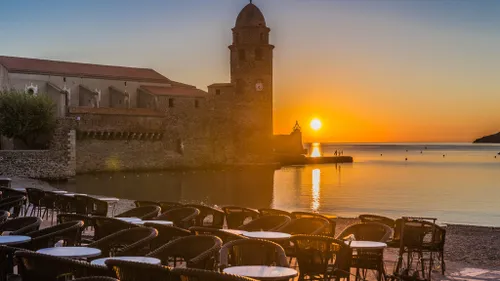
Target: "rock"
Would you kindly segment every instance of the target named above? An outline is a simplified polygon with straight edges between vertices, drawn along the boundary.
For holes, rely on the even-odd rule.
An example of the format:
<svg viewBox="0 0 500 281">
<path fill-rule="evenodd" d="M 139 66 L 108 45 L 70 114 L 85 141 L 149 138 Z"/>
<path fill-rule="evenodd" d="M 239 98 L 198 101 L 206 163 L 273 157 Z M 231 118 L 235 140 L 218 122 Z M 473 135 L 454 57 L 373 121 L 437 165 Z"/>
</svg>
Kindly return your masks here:
<svg viewBox="0 0 500 281">
<path fill-rule="evenodd" d="M 485 136 L 475 140 L 473 143 L 500 143 L 500 132 L 492 135 L 486 136 Z M 500 156 L 500 153 L 499 154 Z"/>
</svg>

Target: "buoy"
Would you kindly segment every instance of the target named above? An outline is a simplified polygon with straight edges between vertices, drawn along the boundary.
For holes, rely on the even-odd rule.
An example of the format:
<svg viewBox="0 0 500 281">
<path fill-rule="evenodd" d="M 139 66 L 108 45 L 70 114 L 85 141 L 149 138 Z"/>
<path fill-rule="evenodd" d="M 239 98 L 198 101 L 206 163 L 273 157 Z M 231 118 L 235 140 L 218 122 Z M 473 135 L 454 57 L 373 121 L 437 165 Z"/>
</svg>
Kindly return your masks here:
<svg viewBox="0 0 500 281">
<path fill-rule="evenodd" d="M 407 159 L 409 158 L 405 158 L 405 161 L 409 160 Z"/>
<path fill-rule="evenodd" d="M 382 154 L 379 155 L 382 156 Z"/>
<path fill-rule="evenodd" d="M 444 153 L 443 156 L 444 157 L 445 157 Z"/>
</svg>

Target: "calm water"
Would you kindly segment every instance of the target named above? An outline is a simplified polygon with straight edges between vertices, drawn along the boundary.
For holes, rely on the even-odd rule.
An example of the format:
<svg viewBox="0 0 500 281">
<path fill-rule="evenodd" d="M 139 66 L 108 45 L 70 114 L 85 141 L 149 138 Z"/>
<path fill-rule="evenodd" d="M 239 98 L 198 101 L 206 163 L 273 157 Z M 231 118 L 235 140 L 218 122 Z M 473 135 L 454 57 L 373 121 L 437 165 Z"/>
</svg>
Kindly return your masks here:
<svg viewBox="0 0 500 281">
<path fill-rule="evenodd" d="M 322 144 L 323 155 L 333 155 L 336 150 L 343 150 L 344 154 L 353 156 L 356 163 L 337 165 L 315 165 L 295 167 L 286 167 L 276 171 L 262 168 L 241 170 L 146 173 L 117 173 L 78 176 L 75 183 L 62 186 L 68 190 L 85 193 L 106 195 L 132 199 L 197 202 L 219 205 L 241 205 L 255 208 L 270 207 L 288 210 L 314 211 L 352 217 L 362 213 L 376 213 L 394 217 L 405 215 L 426 216 L 436 216 L 442 222 L 500 226 L 500 155 L 495 158 L 500 149 L 500 145 L 435 144 Z"/>
</svg>

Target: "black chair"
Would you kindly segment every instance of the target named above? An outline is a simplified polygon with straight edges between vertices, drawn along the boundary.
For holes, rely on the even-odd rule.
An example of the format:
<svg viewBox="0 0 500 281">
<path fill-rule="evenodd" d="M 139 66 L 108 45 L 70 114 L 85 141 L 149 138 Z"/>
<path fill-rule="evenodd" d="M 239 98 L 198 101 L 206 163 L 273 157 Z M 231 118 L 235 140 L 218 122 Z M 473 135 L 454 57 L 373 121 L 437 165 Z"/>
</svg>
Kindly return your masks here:
<svg viewBox="0 0 500 281">
<path fill-rule="evenodd" d="M 43 190 L 36 188 L 26 188 L 28 203 L 28 208 L 31 208 L 31 211 L 30 216 L 37 215 L 35 216 L 41 217 L 42 215 L 42 210 L 43 206 L 42 205 L 42 201 L 45 196 L 45 192 Z"/>
<path fill-rule="evenodd" d="M 91 277 L 86 277 L 74 279 L 73 281 L 121 281 L 115 278 L 103 276 L 93 276 Z"/>
<path fill-rule="evenodd" d="M 74 221 L 83 221 L 84 225 L 81 229 L 81 242 L 85 243 L 89 243 L 94 240 L 94 236 L 92 235 L 86 235 L 86 232 L 91 230 L 89 229 L 95 226 L 95 218 L 93 217 L 83 215 L 75 214 L 59 214 L 57 217 L 57 223 L 59 224 Z"/>
<path fill-rule="evenodd" d="M 330 224 L 330 228 L 328 229 L 324 229 L 324 231 L 320 234 L 326 236 L 335 237 L 336 227 L 336 221 L 325 216 L 317 213 L 305 212 L 292 212 L 291 215 L 292 215 L 292 219 L 307 218 L 319 218 L 327 220 Z"/>
<path fill-rule="evenodd" d="M 122 230 L 89 244 L 88 247 L 100 249 L 102 253 L 100 257 L 121 256 L 133 256 L 140 255 L 142 250 L 156 237 L 158 236 L 158 232 L 156 229 L 147 227 L 139 227 L 135 228 Z"/>
<path fill-rule="evenodd" d="M 158 202 L 150 201 L 145 201 L 137 200 L 133 202 L 136 207 L 151 206 L 156 206 L 161 207 L 159 203 Z"/>
<path fill-rule="evenodd" d="M 107 216 L 108 210 L 108 203 L 99 199 L 84 195 L 74 195 L 77 204 L 76 207 L 76 213 L 84 215 L 103 216 Z"/>
<path fill-rule="evenodd" d="M 329 231 L 330 225 L 329 221 L 322 218 L 301 218 L 292 220 L 289 224 L 282 227 L 277 231 L 287 233 L 294 235 L 299 234 L 318 235 L 325 232 L 325 231 Z"/>
<path fill-rule="evenodd" d="M 28 243 L 26 248 L 32 250 L 38 250 L 44 248 L 54 247 L 56 243 L 62 240 L 63 242 L 63 246 L 75 246 L 80 243 L 81 229 L 84 225 L 83 221 L 72 221 L 45 228 L 40 230 L 30 232 L 25 234 L 33 239 Z"/>
<path fill-rule="evenodd" d="M 169 265 L 176 267 L 178 262 L 185 262 L 187 268 L 194 268 L 212 270 L 216 269 L 217 254 L 221 248 L 222 240 L 216 236 L 206 235 L 199 235 L 195 236 L 187 236 L 176 239 L 148 254 L 146 256 L 160 259 L 163 265 Z M 173 264 L 168 263 L 173 260 Z"/>
<path fill-rule="evenodd" d="M 154 228 L 158 231 L 158 236 L 151 241 L 151 249 L 156 249 L 170 242 L 171 241 L 181 237 L 190 236 L 191 232 L 183 228 L 179 228 L 179 227 L 156 224 L 153 222 L 149 222 L 144 224 L 144 226 Z"/>
<path fill-rule="evenodd" d="M 201 213 L 198 209 L 190 207 L 180 207 L 178 208 L 170 209 L 154 219 L 155 220 L 161 220 L 172 221 L 175 226 L 184 228 L 186 229 L 194 225 L 195 218 Z"/>
<path fill-rule="evenodd" d="M 158 203 L 161 208 L 161 211 L 162 213 L 167 211 L 171 209 L 182 207 L 184 205 L 181 203 L 177 202 L 159 201 Z"/>
<path fill-rule="evenodd" d="M 0 200 L 0 210 L 6 211 L 10 213 L 13 218 L 19 217 L 26 201 L 26 197 L 24 196 L 14 196 L 3 199 Z"/>
<path fill-rule="evenodd" d="M 201 212 L 196 218 L 195 226 L 205 227 L 222 228 L 224 224 L 225 214 L 222 210 L 203 205 L 195 204 L 188 204 L 184 207 L 192 207 L 197 209 Z"/>
<path fill-rule="evenodd" d="M 116 276 L 122 281 L 173 281 L 177 279 L 172 278 L 171 272 L 171 268 L 167 266 L 157 265 L 120 260 L 115 260 L 111 259 L 105 261 L 106 265 L 115 272 Z"/>
<path fill-rule="evenodd" d="M 18 276 L 13 276 L 14 268 L 15 265 L 14 260 L 14 254 L 16 251 L 23 250 L 22 248 L 0 245 L 0 281 L 5 281 L 14 279 Z"/>
<path fill-rule="evenodd" d="M 22 235 L 34 231 L 38 230 L 42 222 L 41 218 L 35 217 L 21 217 L 19 218 L 12 219 L 5 222 L 0 225 L 0 234 L 3 235 L 5 234 L 3 233 L 8 231 L 10 235 Z"/>
<path fill-rule="evenodd" d="M 98 216 L 94 216 L 94 240 L 99 240 L 110 235 L 122 230 L 138 227 L 137 225 L 114 218 Z"/>
<path fill-rule="evenodd" d="M 271 216 L 281 215 L 291 217 L 291 213 L 283 210 L 268 208 L 262 208 L 258 210 L 261 216 L 268 216 L 273 215 Z"/>
<path fill-rule="evenodd" d="M 354 235 L 355 240 L 368 241 L 383 242 L 387 242 L 390 238 L 393 232 L 391 228 L 384 224 L 379 223 L 375 222 L 370 222 L 368 223 L 359 223 L 353 224 L 347 227 L 339 234 L 337 238 L 341 240 L 351 235 Z"/>
<path fill-rule="evenodd" d="M 224 244 L 234 240 L 244 239 L 248 239 L 249 238 L 227 231 L 223 230 L 225 229 L 220 229 L 208 227 L 199 227 L 195 226 L 189 228 L 192 234 L 199 235 L 211 235 L 219 237 L 223 242 Z"/>
<path fill-rule="evenodd" d="M 289 265 L 284 249 L 278 244 L 270 241 L 257 239 L 242 239 L 229 242 L 223 245 L 220 252 L 220 265 L 221 269 L 231 266 L 250 265 L 267 265 L 269 266 L 274 265 L 288 267 Z"/>
<path fill-rule="evenodd" d="M 222 208 L 226 215 L 226 220 L 228 228 L 233 229 L 234 229 L 242 225 L 248 220 L 252 220 L 258 218 L 260 215 L 260 213 L 252 209 L 242 207 L 232 206 L 227 206 Z"/>
<path fill-rule="evenodd" d="M 0 224 L 6 222 L 10 215 L 11 214 L 7 211 L 0 211 Z"/>
<path fill-rule="evenodd" d="M 290 217 L 286 216 L 278 215 L 280 216 L 264 216 L 253 220 L 248 223 L 238 227 L 239 230 L 252 231 L 274 231 L 283 227 L 290 223 L 291 221 Z"/>
<path fill-rule="evenodd" d="M 359 215 L 359 220 L 360 218 L 361 222 L 376 222 L 384 224 L 390 227 L 390 228 L 394 228 L 395 224 L 395 220 L 390 218 L 378 215 L 368 214 L 361 214 L 363 215 Z"/>
<path fill-rule="evenodd" d="M 18 265 L 18 269 L 23 281 L 51 281 L 70 280 L 74 277 L 104 276 L 115 277 L 114 273 L 105 266 L 93 265 L 85 261 L 78 260 L 59 257 L 27 251 L 18 251 L 14 253 Z M 60 279 L 62 278 L 69 278 L 67 279 Z"/>
<path fill-rule="evenodd" d="M 295 247 L 294 251 L 298 264 L 300 275 L 298 280 L 305 280 L 307 276 L 309 280 L 317 279 L 318 280 L 329 280 L 333 279 L 337 280 L 344 278 L 348 280 L 350 276 L 350 272 L 352 253 L 350 247 L 340 240 L 325 236 L 307 235 L 293 235 L 291 241 Z"/>
<path fill-rule="evenodd" d="M 124 212 L 115 216 L 116 217 L 136 217 L 140 219 L 147 220 L 152 219 L 158 216 L 161 210 L 162 209 L 158 206 L 144 206 L 140 207 L 137 207 Z"/>
<path fill-rule="evenodd" d="M 175 268 L 170 272 L 174 275 L 184 281 L 258 281 L 254 279 L 242 276 L 213 271 L 197 269 L 189 268 Z"/>
</svg>

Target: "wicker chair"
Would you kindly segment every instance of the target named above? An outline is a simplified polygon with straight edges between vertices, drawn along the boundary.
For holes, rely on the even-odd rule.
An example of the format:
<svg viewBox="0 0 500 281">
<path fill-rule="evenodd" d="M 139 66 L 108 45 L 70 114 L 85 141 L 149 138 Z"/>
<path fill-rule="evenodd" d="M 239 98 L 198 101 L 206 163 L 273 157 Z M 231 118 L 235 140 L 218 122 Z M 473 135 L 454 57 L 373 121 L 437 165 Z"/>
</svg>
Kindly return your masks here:
<svg viewBox="0 0 500 281">
<path fill-rule="evenodd" d="M 165 212 L 171 209 L 182 207 L 184 205 L 181 203 L 177 202 L 159 201 L 158 203 L 161 208 L 161 212 Z"/>
<path fill-rule="evenodd" d="M 350 247 L 340 240 L 325 236 L 307 235 L 293 235 L 291 241 L 294 245 L 300 273 L 299 280 L 304 280 L 306 276 L 310 280 L 316 279 L 321 280 L 329 280 L 333 278 L 337 280 L 344 278 L 348 280 L 350 276 L 350 272 L 352 253 Z"/>
<path fill-rule="evenodd" d="M 246 220 L 250 219 L 251 220 L 258 218 L 260 216 L 259 212 L 256 211 L 252 209 L 234 206 L 227 206 L 222 208 L 226 215 L 226 220 L 228 228 L 233 229 L 234 229 L 244 224 Z"/>
<path fill-rule="evenodd" d="M 200 210 L 200 214 L 196 218 L 195 226 L 219 228 L 223 228 L 225 216 L 224 212 L 218 209 L 203 205 L 195 204 L 189 204 L 184 207 L 192 207 Z"/>
<path fill-rule="evenodd" d="M 160 204 L 158 202 L 150 201 L 144 201 L 136 200 L 138 201 L 134 201 L 134 203 L 136 207 L 151 206 L 157 206 L 161 208 Z"/>
<path fill-rule="evenodd" d="M 91 277 L 86 277 L 74 279 L 73 281 L 121 281 L 115 278 L 103 276 L 93 276 Z"/>
<path fill-rule="evenodd" d="M 253 220 L 248 223 L 238 227 L 239 230 L 252 231 L 274 231 L 283 227 L 290 223 L 291 221 L 290 217 L 279 215 L 281 216 L 266 216 L 258 218 Z"/>
<path fill-rule="evenodd" d="M 350 235 L 354 235 L 356 240 L 368 241 L 387 242 L 392 235 L 392 229 L 389 227 L 387 225 L 375 222 L 368 223 L 361 223 L 353 224 L 349 226 L 340 233 L 337 238 L 342 240 L 344 238 Z"/>
<path fill-rule="evenodd" d="M 100 249 L 102 253 L 100 257 L 121 256 L 135 256 L 155 238 L 159 235 L 157 229 L 146 227 L 137 227 L 137 228 L 121 230 L 115 233 L 89 244 L 88 247 Z"/>
<path fill-rule="evenodd" d="M 105 201 L 100 200 L 89 196 L 81 195 L 75 195 L 74 197 L 76 200 L 77 205 L 76 206 L 76 212 L 79 214 L 85 215 L 102 216 L 107 216 L 108 210 L 108 203 Z"/>
<path fill-rule="evenodd" d="M 115 233 L 122 230 L 138 227 L 137 225 L 117 219 L 108 217 L 96 216 L 94 218 L 93 216 L 95 229 L 94 234 L 94 240 L 96 241 Z"/>
<path fill-rule="evenodd" d="M 152 219 L 158 216 L 161 210 L 162 209 L 158 206 L 143 206 L 141 207 L 137 207 L 124 212 L 115 216 L 116 217 L 136 217 L 141 219 L 146 220 Z"/>
<path fill-rule="evenodd" d="M 258 281 L 254 279 L 242 276 L 212 271 L 198 269 L 186 268 L 175 268 L 171 271 L 174 276 L 180 277 L 179 278 L 184 281 Z"/>
<path fill-rule="evenodd" d="M 320 214 L 308 212 L 292 212 L 291 215 L 292 215 L 292 219 L 307 218 L 319 218 L 327 220 L 330 224 L 330 228 L 328 229 L 324 229 L 321 235 L 333 237 L 335 237 L 336 227 L 336 221 L 332 220 L 325 216 Z"/>
<path fill-rule="evenodd" d="M 10 212 L 11 216 L 11 217 L 15 218 L 20 216 L 21 212 L 26 201 L 26 197 L 24 196 L 11 196 L 13 197 L 9 197 L 0 200 L 0 210 L 6 211 Z"/>
<path fill-rule="evenodd" d="M 145 263 L 131 262 L 133 261 L 115 260 L 111 259 L 105 261 L 106 265 L 115 272 L 116 276 L 122 281 L 169 281 L 173 280 L 171 274 L 171 268 L 166 266 L 149 264 Z"/>
<path fill-rule="evenodd" d="M 172 221 L 176 227 L 181 227 L 186 229 L 193 226 L 196 217 L 201 213 L 198 209 L 190 207 L 182 207 L 178 208 L 171 209 L 163 213 L 159 216 L 153 219 L 156 220 L 163 220 Z"/>
<path fill-rule="evenodd" d="M 289 265 L 284 249 L 278 244 L 270 241 L 257 239 L 241 239 L 239 240 L 235 240 L 224 244 L 220 252 L 220 263 L 221 269 L 231 266 L 248 265 L 274 265 L 288 267 Z"/>
<path fill-rule="evenodd" d="M 330 222 L 322 218 L 300 218 L 293 220 L 288 224 L 278 229 L 278 231 L 294 235 L 299 234 L 318 235 L 325 232 L 325 230 L 329 230 L 330 226 Z"/>
<path fill-rule="evenodd" d="M 77 199 L 72 196 L 67 196 L 63 194 L 56 194 L 56 209 L 61 213 L 76 213 L 76 207 L 77 203 L 76 200 Z"/>
<path fill-rule="evenodd" d="M 32 238 L 28 245 L 27 249 L 34 250 L 38 250 L 43 248 L 54 247 L 57 242 L 62 240 L 64 246 L 74 246 L 80 244 L 81 233 L 81 229 L 84 225 L 83 221 L 73 221 L 71 222 L 64 223 L 38 230 L 27 233 L 26 235 Z"/>
<path fill-rule="evenodd" d="M 260 216 L 275 216 L 279 215 L 291 217 L 291 213 L 283 210 L 268 208 L 262 208 L 258 210 L 260 214 Z"/>
<path fill-rule="evenodd" d="M 2 236 L 4 232 L 9 231 L 9 235 L 22 235 L 34 231 L 38 230 L 42 222 L 41 218 L 35 217 L 21 217 L 19 218 L 12 219 L 5 222 L 0 225 L 0 233 Z"/>
<path fill-rule="evenodd" d="M 0 224 L 4 223 L 5 222 L 6 222 L 10 215 L 11 214 L 7 211 L 0 211 Z"/>
<path fill-rule="evenodd" d="M 71 279 L 71 277 L 105 276 L 115 276 L 114 273 L 105 266 L 93 265 L 85 261 L 80 261 L 75 259 L 71 259 L 42 254 L 28 251 L 18 251 L 14 254 L 18 263 L 18 269 L 23 281 L 56 281 L 61 280 L 61 277 Z"/>
<path fill-rule="evenodd" d="M 59 224 L 68 222 L 73 221 L 83 221 L 84 225 L 81 229 L 81 242 L 85 243 L 89 243 L 94 240 L 94 236 L 93 235 L 91 236 L 85 235 L 85 230 L 88 230 L 87 229 L 95 226 L 95 219 L 96 218 L 83 215 L 75 214 L 59 214 L 57 217 L 57 223 Z"/>
<path fill-rule="evenodd" d="M 211 235 L 219 237 L 222 240 L 224 244 L 234 240 L 244 239 L 248 239 L 247 238 L 241 235 L 236 234 L 220 229 L 208 227 L 199 227 L 195 226 L 188 229 L 194 234 L 197 235 Z"/>
<path fill-rule="evenodd" d="M 28 207 L 29 209 L 31 206 L 31 211 L 30 216 L 36 215 L 41 218 L 42 212 L 42 201 L 45 196 L 45 192 L 43 190 L 36 188 L 26 188 L 28 203 Z"/>
<path fill-rule="evenodd" d="M 178 265 L 178 261 L 185 262 L 187 268 L 194 268 L 212 270 L 216 269 L 217 254 L 221 248 L 222 240 L 216 236 L 206 235 L 199 235 L 193 236 L 182 237 L 172 241 L 150 253 L 146 256 L 158 258 L 161 260 L 163 265 L 170 265 L 169 262 L 173 261 L 172 266 L 175 267 Z"/>
<path fill-rule="evenodd" d="M 144 224 L 144 226 L 155 228 L 158 232 L 158 236 L 150 243 L 151 249 L 156 249 L 168 243 L 173 240 L 181 237 L 190 236 L 191 232 L 185 229 L 173 226 L 171 226 L 156 224 L 153 222 L 149 222 Z"/>
<path fill-rule="evenodd" d="M 12 275 L 14 271 L 14 254 L 15 252 L 21 250 L 25 250 L 21 248 L 20 248 L 2 245 L 0 245 L 0 281 L 5 281 L 10 280 L 9 275 Z"/>
<path fill-rule="evenodd" d="M 55 217 L 54 214 L 58 211 L 57 208 L 58 195 L 55 193 L 47 191 L 41 201 L 41 205 L 44 210 L 41 217 L 44 218 L 45 216 L 47 220 L 49 217 L 49 212 L 50 210 L 51 218 L 51 222 L 52 224 Z"/>
<path fill-rule="evenodd" d="M 360 218 L 361 222 L 376 222 L 384 224 L 390 227 L 390 228 L 394 228 L 395 226 L 395 220 L 392 219 L 387 217 L 377 215 L 369 214 L 361 214 L 363 215 L 359 215 L 359 220 Z"/>
</svg>

